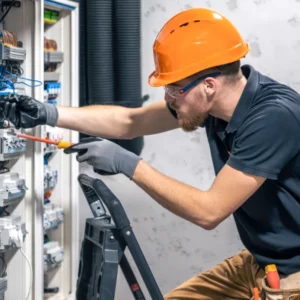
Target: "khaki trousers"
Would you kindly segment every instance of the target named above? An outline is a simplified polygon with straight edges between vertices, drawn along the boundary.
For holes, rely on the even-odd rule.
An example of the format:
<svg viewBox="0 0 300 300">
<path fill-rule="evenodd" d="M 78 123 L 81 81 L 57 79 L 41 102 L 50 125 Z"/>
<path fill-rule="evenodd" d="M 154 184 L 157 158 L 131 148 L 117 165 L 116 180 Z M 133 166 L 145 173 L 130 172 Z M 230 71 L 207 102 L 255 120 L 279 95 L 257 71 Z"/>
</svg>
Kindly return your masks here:
<svg viewBox="0 0 300 300">
<path fill-rule="evenodd" d="M 247 300 L 252 299 L 254 286 L 258 288 L 260 295 L 260 300 L 300 300 L 300 272 L 295 273 L 280 279 L 280 283 L 281 289 L 271 289 L 267 284 L 264 270 L 257 265 L 254 258 L 246 249 L 236 255 L 227 259 L 223 262 L 215 267 L 192 278 L 163 297 L 166 300 L 227 300 Z"/>
<path fill-rule="evenodd" d="M 223 300 L 232 299 L 236 300 L 243 299 L 251 299 L 253 295 L 253 288 L 258 287 L 261 292 L 262 280 L 265 275 L 263 270 L 257 265 L 254 258 L 246 249 L 236 255 L 225 260 L 225 261 L 209 270 L 198 275 L 192 278 L 164 296 L 165 300 L 197 300 L 201 299 L 206 300 Z"/>
</svg>

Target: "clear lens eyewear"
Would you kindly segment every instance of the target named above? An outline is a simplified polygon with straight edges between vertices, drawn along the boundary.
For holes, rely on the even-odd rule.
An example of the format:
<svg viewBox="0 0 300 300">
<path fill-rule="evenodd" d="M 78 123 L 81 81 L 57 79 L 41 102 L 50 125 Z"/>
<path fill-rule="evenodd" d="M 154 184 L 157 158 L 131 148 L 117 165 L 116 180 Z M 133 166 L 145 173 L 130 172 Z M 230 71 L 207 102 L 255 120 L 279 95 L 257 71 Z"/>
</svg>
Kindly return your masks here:
<svg viewBox="0 0 300 300">
<path fill-rule="evenodd" d="M 204 75 L 193 81 L 188 85 L 182 88 L 172 85 L 172 84 L 164 86 L 164 89 L 167 94 L 173 98 L 177 98 L 193 87 L 199 83 L 203 80 L 209 77 L 216 77 L 222 74 L 220 73 L 222 72 L 215 72 L 213 73 L 212 73 Z"/>
</svg>

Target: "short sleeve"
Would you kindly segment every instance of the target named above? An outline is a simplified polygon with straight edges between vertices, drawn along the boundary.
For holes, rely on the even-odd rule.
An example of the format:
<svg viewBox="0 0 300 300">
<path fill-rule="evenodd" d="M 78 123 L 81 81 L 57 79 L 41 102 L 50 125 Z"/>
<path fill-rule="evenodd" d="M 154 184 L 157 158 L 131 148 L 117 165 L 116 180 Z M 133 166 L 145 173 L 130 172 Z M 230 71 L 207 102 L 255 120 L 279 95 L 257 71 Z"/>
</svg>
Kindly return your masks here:
<svg viewBox="0 0 300 300">
<path fill-rule="evenodd" d="M 272 103 L 274 104 L 263 107 L 258 107 L 250 112 L 246 117 L 241 126 L 236 133 L 227 164 L 236 169 L 251 174 L 274 180 L 277 179 L 283 168 L 299 153 L 300 127 L 298 121 L 292 112 L 285 106 L 277 102 Z"/>
</svg>

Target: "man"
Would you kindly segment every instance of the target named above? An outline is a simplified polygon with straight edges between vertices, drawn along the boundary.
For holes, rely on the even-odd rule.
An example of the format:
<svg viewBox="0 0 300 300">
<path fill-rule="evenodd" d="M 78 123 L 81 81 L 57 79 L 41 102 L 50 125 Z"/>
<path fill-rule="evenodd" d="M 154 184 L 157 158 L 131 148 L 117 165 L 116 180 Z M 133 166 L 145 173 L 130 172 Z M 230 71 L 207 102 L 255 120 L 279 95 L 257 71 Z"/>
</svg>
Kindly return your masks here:
<svg viewBox="0 0 300 300">
<path fill-rule="evenodd" d="M 211 151 L 216 177 L 210 189 L 203 191 L 168 177 L 153 168 L 136 155 L 105 139 L 88 139 L 72 147 L 69 152 L 78 151 L 78 162 L 86 161 L 99 173 L 112 174 L 123 173 L 169 211 L 207 230 L 212 229 L 233 213 L 241 239 L 247 249 L 228 259 L 218 266 L 191 279 L 166 295 L 164 299 L 250 299 L 254 287 L 262 288 L 265 266 L 275 263 L 282 278 L 300 272 L 300 220 L 298 211 L 300 207 L 300 96 L 292 89 L 261 74 L 249 65 L 240 67 L 240 61 L 250 50 L 233 24 L 217 12 L 207 9 L 191 9 L 179 13 L 167 22 L 160 31 L 153 46 L 156 70 L 149 77 L 150 86 L 165 86 L 165 101 L 134 109 L 114 106 L 96 106 L 76 108 L 51 106 L 27 97 L 8 96 L 0 98 L 0 106 L 5 117 L 18 127 L 26 128 L 44 124 L 66 128 L 105 138 L 129 139 L 139 136 L 159 133 L 180 127 L 187 131 L 193 131 L 199 126 L 205 127 Z M 295 290 L 290 290 L 284 294 L 292 295 Z"/>
</svg>

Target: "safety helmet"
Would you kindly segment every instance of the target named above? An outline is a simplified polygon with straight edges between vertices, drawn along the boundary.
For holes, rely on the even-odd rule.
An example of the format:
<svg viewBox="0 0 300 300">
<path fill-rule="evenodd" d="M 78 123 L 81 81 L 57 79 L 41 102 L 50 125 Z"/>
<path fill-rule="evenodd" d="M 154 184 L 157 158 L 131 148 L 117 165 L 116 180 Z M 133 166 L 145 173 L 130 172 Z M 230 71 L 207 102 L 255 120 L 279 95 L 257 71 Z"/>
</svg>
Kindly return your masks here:
<svg viewBox="0 0 300 300">
<path fill-rule="evenodd" d="M 203 8 L 193 8 L 181 12 L 174 16 L 165 24 L 156 37 L 153 47 L 155 66 L 155 70 L 149 77 L 148 81 L 150 85 L 156 87 L 166 85 L 178 81 L 201 71 L 209 68 L 227 64 L 238 60 L 244 57 L 249 51 L 249 45 L 244 40 L 236 28 L 229 20 L 219 13 L 209 9 Z"/>
</svg>

